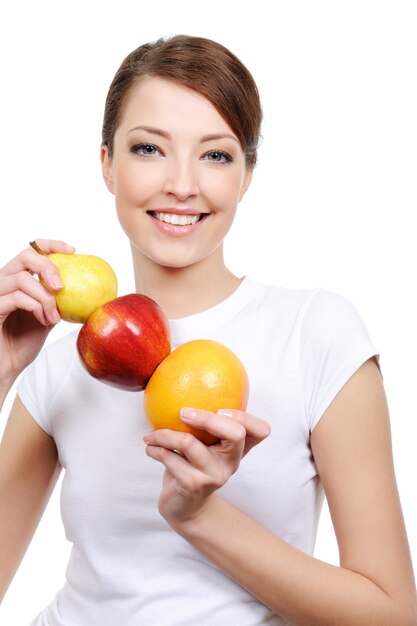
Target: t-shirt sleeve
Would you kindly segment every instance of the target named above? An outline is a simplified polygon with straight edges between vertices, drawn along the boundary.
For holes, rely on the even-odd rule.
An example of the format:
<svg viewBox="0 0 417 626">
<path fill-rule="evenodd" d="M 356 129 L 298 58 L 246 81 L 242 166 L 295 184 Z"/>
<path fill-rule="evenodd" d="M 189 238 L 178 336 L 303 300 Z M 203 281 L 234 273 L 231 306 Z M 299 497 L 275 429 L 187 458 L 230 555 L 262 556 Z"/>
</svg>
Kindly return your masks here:
<svg viewBox="0 0 417 626">
<path fill-rule="evenodd" d="M 17 385 L 17 394 L 28 411 L 35 420 L 49 435 L 53 436 L 52 409 L 54 398 L 65 381 L 74 352 L 75 345 L 74 332 L 71 335 L 60 339 L 43 348 L 35 360 L 26 368 Z"/>
<path fill-rule="evenodd" d="M 332 401 L 356 370 L 368 359 L 375 355 L 379 367 L 379 352 L 374 346 L 363 321 L 353 304 L 343 296 L 324 289 L 317 289 L 314 293 L 305 311 L 301 335 L 301 366 L 305 399 L 305 407 L 309 430 L 313 430 Z"/>
</svg>

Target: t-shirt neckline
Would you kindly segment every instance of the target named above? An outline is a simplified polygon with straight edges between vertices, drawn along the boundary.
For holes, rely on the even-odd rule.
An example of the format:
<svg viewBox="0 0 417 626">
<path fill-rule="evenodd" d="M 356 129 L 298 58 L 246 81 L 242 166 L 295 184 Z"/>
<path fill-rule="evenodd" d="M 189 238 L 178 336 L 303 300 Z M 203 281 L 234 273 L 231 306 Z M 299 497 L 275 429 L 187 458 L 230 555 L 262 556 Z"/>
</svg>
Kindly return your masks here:
<svg viewBox="0 0 417 626">
<path fill-rule="evenodd" d="M 234 316 L 239 309 L 248 301 L 253 293 L 256 284 L 249 276 L 244 276 L 235 291 L 225 299 L 210 308 L 192 315 L 177 319 L 169 320 L 172 338 L 172 343 L 178 343 L 190 336 L 192 336 L 197 332 L 205 332 Z"/>
</svg>

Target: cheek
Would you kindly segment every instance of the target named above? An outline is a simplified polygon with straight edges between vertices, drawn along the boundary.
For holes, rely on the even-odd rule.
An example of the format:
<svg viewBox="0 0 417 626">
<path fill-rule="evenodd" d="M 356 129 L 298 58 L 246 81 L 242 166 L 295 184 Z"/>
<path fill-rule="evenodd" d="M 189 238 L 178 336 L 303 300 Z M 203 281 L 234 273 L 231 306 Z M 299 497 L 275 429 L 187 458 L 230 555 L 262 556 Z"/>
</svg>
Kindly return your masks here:
<svg viewBox="0 0 417 626">
<path fill-rule="evenodd" d="M 118 167 L 115 172 L 114 181 L 114 192 L 117 200 L 122 201 L 134 201 L 137 205 L 146 200 L 160 188 L 161 184 L 161 173 L 152 168 L 135 168 L 127 166 L 123 167 Z"/>
<path fill-rule="evenodd" d="M 208 176 L 202 182 L 200 189 L 205 196 L 210 199 L 210 202 L 217 211 L 234 213 L 238 203 L 239 203 L 242 185 L 242 178 L 239 172 L 225 172 L 221 178 Z"/>
</svg>

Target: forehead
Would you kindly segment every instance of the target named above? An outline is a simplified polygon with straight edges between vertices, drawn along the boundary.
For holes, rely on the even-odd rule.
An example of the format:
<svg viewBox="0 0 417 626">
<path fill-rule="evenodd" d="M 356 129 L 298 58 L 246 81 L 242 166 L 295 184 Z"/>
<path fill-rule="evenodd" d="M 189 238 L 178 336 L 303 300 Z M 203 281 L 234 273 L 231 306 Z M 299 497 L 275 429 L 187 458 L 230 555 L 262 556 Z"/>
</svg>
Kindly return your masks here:
<svg viewBox="0 0 417 626">
<path fill-rule="evenodd" d="M 128 94 L 124 103 L 119 126 L 132 128 L 137 125 L 145 125 L 161 127 L 180 125 L 182 121 L 188 128 L 195 127 L 201 132 L 226 132 L 234 134 L 230 127 L 210 101 L 202 95 L 173 81 L 157 77 L 145 77 L 132 87 Z"/>
</svg>

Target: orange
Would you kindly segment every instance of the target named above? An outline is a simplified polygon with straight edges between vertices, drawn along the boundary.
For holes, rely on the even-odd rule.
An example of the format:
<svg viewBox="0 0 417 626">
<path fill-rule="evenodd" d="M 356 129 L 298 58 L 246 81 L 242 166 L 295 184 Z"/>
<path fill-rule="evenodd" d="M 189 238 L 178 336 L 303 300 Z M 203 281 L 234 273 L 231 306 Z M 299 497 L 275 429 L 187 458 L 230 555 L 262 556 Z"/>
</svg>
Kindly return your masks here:
<svg viewBox="0 0 417 626">
<path fill-rule="evenodd" d="M 247 405 L 249 390 L 248 376 L 242 363 L 232 351 L 221 343 L 210 340 L 194 340 L 185 343 L 172 351 L 157 367 L 146 386 L 144 394 L 144 405 L 145 413 L 154 429 L 167 428 L 179 431 L 191 432 L 202 441 L 209 445 L 218 439 L 204 430 L 194 429 L 184 423 L 178 415 L 182 407 L 189 407 L 216 412 L 219 408 L 245 410 Z"/>
</svg>

